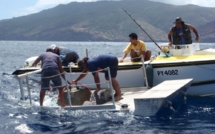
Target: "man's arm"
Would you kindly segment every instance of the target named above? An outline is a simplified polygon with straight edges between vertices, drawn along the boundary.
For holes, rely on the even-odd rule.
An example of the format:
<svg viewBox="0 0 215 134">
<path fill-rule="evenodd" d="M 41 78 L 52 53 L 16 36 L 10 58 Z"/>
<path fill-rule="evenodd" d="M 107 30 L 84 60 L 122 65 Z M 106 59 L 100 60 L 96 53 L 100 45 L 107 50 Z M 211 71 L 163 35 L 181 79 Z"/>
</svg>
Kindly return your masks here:
<svg viewBox="0 0 215 134">
<path fill-rule="evenodd" d="M 72 82 L 73 84 L 77 84 L 77 82 L 84 78 L 87 74 L 87 72 L 83 72 L 77 79 Z"/>
<path fill-rule="evenodd" d="M 39 56 L 34 62 L 32 65 L 32 66 L 36 66 L 40 61 L 41 60 Z"/>
<path fill-rule="evenodd" d="M 127 55 L 125 52 L 123 56 L 119 61 L 119 62 L 123 62 L 125 58 Z"/>
<path fill-rule="evenodd" d="M 195 27 L 194 27 L 190 25 L 189 24 L 189 28 L 195 33 L 196 37 L 196 39 L 195 39 L 198 43 L 199 39 L 199 35 L 198 32 Z"/>
<path fill-rule="evenodd" d="M 100 90 L 100 82 L 99 73 L 97 71 L 94 76 L 94 80 L 96 84 L 98 90 Z"/>
<path fill-rule="evenodd" d="M 145 58 L 145 51 L 142 51 L 142 54 L 144 60 Z"/>
<path fill-rule="evenodd" d="M 122 57 L 119 61 L 119 62 L 123 62 L 128 53 L 131 51 L 131 43 L 129 44 L 128 45 L 124 50 L 123 52 L 124 52 L 123 56 Z"/>
<path fill-rule="evenodd" d="M 173 42 L 172 44 L 172 37 L 173 33 L 171 28 L 168 34 L 169 45 L 172 46 Z"/>
<path fill-rule="evenodd" d="M 62 63 L 59 57 L 58 60 L 58 68 L 61 75 L 64 80 L 65 80 L 65 76 L 63 72 L 64 72 L 63 68 L 62 67 Z"/>
</svg>

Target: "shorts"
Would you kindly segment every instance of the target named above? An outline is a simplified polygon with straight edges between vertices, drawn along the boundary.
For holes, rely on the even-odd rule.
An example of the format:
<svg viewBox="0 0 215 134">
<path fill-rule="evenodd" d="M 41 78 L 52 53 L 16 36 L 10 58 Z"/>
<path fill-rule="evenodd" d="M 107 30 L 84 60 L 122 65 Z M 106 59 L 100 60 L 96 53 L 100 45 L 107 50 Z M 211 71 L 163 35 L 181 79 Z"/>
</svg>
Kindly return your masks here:
<svg viewBox="0 0 215 134">
<path fill-rule="evenodd" d="M 134 57 L 130 60 L 133 62 L 140 62 L 142 58 L 142 56 L 140 57 L 134 50 L 132 50 L 134 54 L 134 51 L 135 53 L 135 57 Z"/>
<path fill-rule="evenodd" d="M 118 60 L 116 57 L 110 66 L 109 65 L 110 69 L 110 72 L 111 78 L 116 78 L 117 74 L 118 66 Z M 105 78 L 109 78 L 108 71 L 105 71 Z"/>
<path fill-rule="evenodd" d="M 142 58 L 143 57 L 134 57 L 136 58 L 132 59 L 132 62 L 140 62 Z"/>
<path fill-rule="evenodd" d="M 56 88 L 57 87 L 62 87 L 62 83 L 61 78 L 59 71 L 56 70 L 51 68 L 47 68 L 49 69 L 43 69 L 41 73 L 41 89 L 44 90 L 49 90 L 50 88 L 50 80 L 52 81 Z"/>
</svg>

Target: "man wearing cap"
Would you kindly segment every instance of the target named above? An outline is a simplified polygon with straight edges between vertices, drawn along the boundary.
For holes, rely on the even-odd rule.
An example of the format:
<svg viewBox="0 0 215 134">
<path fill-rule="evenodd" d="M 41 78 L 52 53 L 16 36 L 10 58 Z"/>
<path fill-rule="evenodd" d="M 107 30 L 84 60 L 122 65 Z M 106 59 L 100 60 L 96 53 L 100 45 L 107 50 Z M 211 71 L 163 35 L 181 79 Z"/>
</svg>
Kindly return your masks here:
<svg viewBox="0 0 215 134">
<path fill-rule="evenodd" d="M 41 80 L 40 103 L 40 106 L 43 106 L 43 101 L 45 96 L 46 90 L 49 90 L 50 88 L 50 79 L 58 89 L 59 91 L 59 97 L 61 104 L 62 107 L 65 107 L 64 98 L 64 88 L 62 85 L 62 83 L 60 75 L 65 79 L 65 77 L 63 73 L 62 64 L 59 56 L 54 53 L 51 47 L 50 47 L 48 48 L 47 48 L 46 52 L 41 54 L 34 62 L 32 65 L 32 66 L 36 66 L 41 60 L 42 62 Z"/>
<path fill-rule="evenodd" d="M 151 51 L 146 49 L 146 46 L 144 42 L 140 40 L 138 40 L 138 37 L 136 33 L 131 33 L 130 35 L 129 33 L 130 42 L 126 48 L 125 48 L 123 52 L 124 52 L 124 54 L 120 60 L 119 61 L 119 62 L 123 62 L 126 57 L 128 53 L 130 53 L 131 61 L 134 62 L 140 62 L 142 58 L 142 56 L 144 57 L 144 61 L 146 61 L 150 60 L 151 56 Z"/>
<path fill-rule="evenodd" d="M 172 30 L 170 30 L 168 35 L 169 43 L 170 46 L 174 44 L 175 45 L 192 44 L 191 30 L 192 31 L 193 31 L 196 36 L 195 41 L 199 41 L 199 36 L 197 31 L 194 27 L 189 24 L 185 24 L 185 23 L 182 19 L 181 17 L 177 17 L 174 23 L 176 25 L 170 29 Z"/>
<path fill-rule="evenodd" d="M 68 66 L 70 62 L 77 63 L 77 62 L 79 58 L 79 54 L 78 56 L 77 52 L 74 51 L 63 47 L 59 47 L 54 44 L 53 44 L 49 47 L 52 48 L 53 52 L 60 56 L 62 63 L 63 66 Z"/>
<path fill-rule="evenodd" d="M 83 73 L 75 80 L 71 83 L 75 84 L 80 80 L 84 78 L 87 74 L 88 71 L 92 72 L 92 73 L 94 77 L 95 82 L 97 86 L 97 90 L 94 92 L 97 93 L 100 89 L 100 81 L 98 71 L 106 73 L 105 74 L 106 81 L 107 80 L 109 80 L 108 71 L 102 69 L 107 69 L 108 66 L 110 69 L 110 73 L 111 77 L 112 85 L 115 91 L 115 101 L 120 101 L 118 100 L 123 99 L 121 95 L 121 92 L 119 84 L 117 80 L 116 80 L 118 65 L 118 61 L 117 57 L 110 55 L 98 55 L 98 56 L 88 59 L 87 57 L 82 60 L 79 60 L 78 63 L 79 69 L 80 67 L 83 71 Z"/>
</svg>

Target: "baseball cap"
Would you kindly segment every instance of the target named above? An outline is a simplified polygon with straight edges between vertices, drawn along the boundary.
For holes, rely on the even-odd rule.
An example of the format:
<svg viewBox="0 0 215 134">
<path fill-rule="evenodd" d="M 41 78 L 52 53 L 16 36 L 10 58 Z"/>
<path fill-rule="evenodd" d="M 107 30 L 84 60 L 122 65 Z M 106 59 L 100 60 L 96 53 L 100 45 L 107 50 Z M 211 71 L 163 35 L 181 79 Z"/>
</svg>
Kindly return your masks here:
<svg viewBox="0 0 215 134">
<path fill-rule="evenodd" d="M 57 47 L 56 44 L 53 44 L 48 47 L 51 48 L 53 50 Z"/>
</svg>

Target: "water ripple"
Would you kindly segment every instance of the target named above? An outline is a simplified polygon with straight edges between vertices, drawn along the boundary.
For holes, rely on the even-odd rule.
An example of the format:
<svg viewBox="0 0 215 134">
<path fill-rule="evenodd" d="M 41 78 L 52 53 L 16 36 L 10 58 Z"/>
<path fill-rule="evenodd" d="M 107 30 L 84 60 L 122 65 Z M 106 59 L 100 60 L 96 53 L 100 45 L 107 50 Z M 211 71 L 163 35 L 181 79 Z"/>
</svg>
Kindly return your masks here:
<svg viewBox="0 0 215 134">
<path fill-rule="evenodd" d="M 85 48 L 88 48 L 90 58 L 96 54 L 112 53 L 118 57 L 122 55 L 122 49 L 128 44 L 125 42 L 116 43 L 112 42 L 55 42 L 40 42 L 36 41 L 34 42 L 4 41 L 0 41 L 0 44 L 2 49 L 2 53 L 0 53 L 0 103 L 1 101 L 0 110 L 0 133 L 51 133 L 61 134 L 63 133 L 67 134 L 74 133 L 97 133 L 101 134 L 114 133 L 121 133 L 126 134 L 135 133 L 139 134 L 148 133 L 150 134 L 155 133 L 159 134 L 166 133 L 215 133 L 214 123 L 215 125 L 215 97 L 207 98 L 202 98 L 188 97 L 187 104 L 180 103 L 174 106 L 176 112 L 166 109 L 161 110 L 158 115 L 151 117 L 146 117 L 134 116 L 132 112 L 111 112 L 105 111 L 101 112 L 79 111 L 69 111 L 62 109 L 55 109 L 45 110 L 39 107 L 39 84 L 31 83 L 32 90 L 33 106 L 29 106 L 29 100 L 26 92 L 25 96 L 26 96 L 25 100 L 20 100 L 19 84 L 14 77 L 10 75 L 15 69 L 22 67 L 25 60 L 30 56 L 38 55 L 45 51 L 46 47 L 53 43 L 70 48 L 71 46 L 79 53 L 81 57 L 85 57 Z M 147 43 L 148 48 L 152 50 L 157 50 L 152 43 Z M 214 44 L 202 44 L 202 48 L 214 47 Z M 47 95 L 46 98 L 51 100 L 52 95 Z M 24 52 L 20 52 L 20 47 L 26 51 Z M 152 51 L 154 55 L 157 51 Z"/>
</svg>

